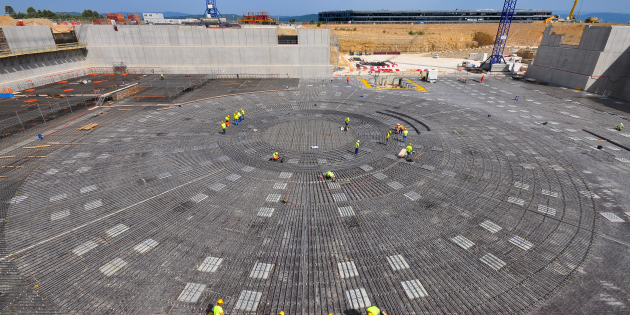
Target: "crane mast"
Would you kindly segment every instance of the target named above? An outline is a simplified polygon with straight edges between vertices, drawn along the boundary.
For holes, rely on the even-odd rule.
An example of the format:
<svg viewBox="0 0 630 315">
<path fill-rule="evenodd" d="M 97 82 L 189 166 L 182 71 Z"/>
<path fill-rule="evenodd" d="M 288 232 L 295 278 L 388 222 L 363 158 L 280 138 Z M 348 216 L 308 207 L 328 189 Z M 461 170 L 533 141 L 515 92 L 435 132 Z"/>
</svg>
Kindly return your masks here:
<svg viewBox="0 0 630 315">
<path fill-rule="evenodd" d="M 575 0 L 575 1 L 568 17 L 568 20 L 572 20 L 576 19 L 574 17 L 574 11 L 576 7 L 579 0 Z"/>
</svg>

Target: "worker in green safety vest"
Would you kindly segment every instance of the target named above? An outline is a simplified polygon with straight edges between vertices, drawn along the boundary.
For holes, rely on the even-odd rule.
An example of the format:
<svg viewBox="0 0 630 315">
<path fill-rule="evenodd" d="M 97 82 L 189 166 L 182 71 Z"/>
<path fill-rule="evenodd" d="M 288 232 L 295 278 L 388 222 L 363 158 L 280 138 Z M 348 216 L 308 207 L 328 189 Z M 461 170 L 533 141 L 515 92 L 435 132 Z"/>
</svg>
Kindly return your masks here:
<svg viewBox="0 0 630 315">
<path fill-rule="evenodd" d="M 358 154 L 359 150 L 360 142 L 360 140 L 356 140 L 358 141 L 355 143 L 355 154 Z"/>
<path fill-rule="evenodd" d="M 408 137 L 408 130 L 405 128 L 403 132 L 403 142 L 407 141 L 406 140 L 407 135 Z"/>
<path fill-rule="evenodd" d="M 351 120 L 347 117 L 345 120 L 345 130 L 348 131 L 349 127 L 349 121 Z"/>
<path fill-rule="evenodd" d="M 375 306 L 371 306 L 366 310 L 368 315 L 380 315 L 381 312 L 379 308 Z"/>
<path fill-rule="evenodd" d="M 386 135 L 386 144 L 388 145 L 391 133 L 391 129 Z"/>
<path fill-rule="evenodd" d="M 226 126 L 225 122 L 222 122 L 221 124 L 224 135 L 226 132 Z"/>
<path fill-rule="evenodd" d="M 242 107 L 241 110 L 241 114 L 242 120 L 244 120 L 245 112 Z"/>
<path fill-rule="evenodd" d="M 274 161 L 278 160 L 279 156 L 279 154 L 280 153 L 277 152 L 273 153 L 272 157 Z"/>
<path fill-rule="evenodd" d="M 223 310 L 221 306 L 223 304 L 223 300 L 221 299 L 219 299 L 216 306 L 214 306 L 213 311 L 213 315 L 224 315 Z"/>
<path fill-rule="evenodd" d="M 412 145 L 410 142 L 409 145 L 406 147 L 407 155 L 410 155 L 412 151 L 413 150 Z"/>
<path fill-rule="evenodd" d="M 334 181 L 335 177 L 335 176 L 333 172 L 331 171 L 327 171 L 326 174 L 326 178 L 329 179 L 333 179 Z"/>
<path fill-rule="evenodd" d="M 619 131 L 621 131 L 624 125 L 622 124 L 624 123 L 620 123 L 617 127 L 616 129 Z"/>
</svg>

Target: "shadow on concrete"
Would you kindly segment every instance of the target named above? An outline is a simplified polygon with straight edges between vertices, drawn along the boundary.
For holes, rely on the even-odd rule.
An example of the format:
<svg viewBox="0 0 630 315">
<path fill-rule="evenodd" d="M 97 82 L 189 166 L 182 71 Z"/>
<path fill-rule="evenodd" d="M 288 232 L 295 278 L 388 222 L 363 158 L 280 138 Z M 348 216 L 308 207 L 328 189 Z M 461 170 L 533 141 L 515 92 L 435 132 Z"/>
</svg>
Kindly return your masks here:
<svg viewBox="0 0 630 315">
<path fill-rule="evenodd" d="M 630 114 L 630 46 L 625 51 L 618 56 L 615 61 L 611 63 L 609 67 L 605 70 L 586 91 L 598 94 L 623 102 L 623 104 L 619 104 L 614 101 L 609 100 L 605 100 L 598 98 L 593 100 L 606 107 L 612 108 Z"/>
</svg>

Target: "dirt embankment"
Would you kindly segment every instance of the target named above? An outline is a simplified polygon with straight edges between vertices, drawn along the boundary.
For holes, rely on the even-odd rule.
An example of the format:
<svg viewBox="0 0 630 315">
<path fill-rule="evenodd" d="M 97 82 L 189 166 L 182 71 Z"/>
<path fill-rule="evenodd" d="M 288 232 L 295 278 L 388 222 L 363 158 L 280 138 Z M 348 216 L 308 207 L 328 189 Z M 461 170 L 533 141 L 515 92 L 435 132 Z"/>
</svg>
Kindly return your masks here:
<svg viewBox="0 0 630 315">
<path fill-rule="evenodd" d="M 380 24 L 362 25 L 355 24 L 331 25 L 323 25 L 319 28 L 329 28 L 333 34 L 337 34 L 341 52 L 346 53 L 350 51 L 360 52 L 389 51 L 399 51 L 405 53 L 449 52 L 485 48 L 493 45 L 498 25 L 494 23 L 482 23 L 478 24 L 404 24 L 384 25 Z M 524 47 L 538 47 L 547 24 L 539 23 L 528 24 L 514 23 L 511 27 L 507 46 Z M 570 44 L 577 45 L 580 40 L 584 24 L 569 24 L 565 25 L 554 24 L 554 33 L 566 35 L 563 44 Z M 308 25 L 303 28 L 317 28 L 317 25 Z"/>
<path fill-rule="evenodd" d="M 45 25 L 50 26 L 54 33 L 62 32 L 67 32 L 74 27 L 71 25 L 58 25 L 47 19 L 39 18 L 35 18 L 31 19 L 22 19 L 22 20 L 26 26 L 36 26 Z M 9 16 L 5 15 L 0 15 L 0 27 L 12 26 L 16 26 L 18 20 L 14 19 Z"/>
</svg>

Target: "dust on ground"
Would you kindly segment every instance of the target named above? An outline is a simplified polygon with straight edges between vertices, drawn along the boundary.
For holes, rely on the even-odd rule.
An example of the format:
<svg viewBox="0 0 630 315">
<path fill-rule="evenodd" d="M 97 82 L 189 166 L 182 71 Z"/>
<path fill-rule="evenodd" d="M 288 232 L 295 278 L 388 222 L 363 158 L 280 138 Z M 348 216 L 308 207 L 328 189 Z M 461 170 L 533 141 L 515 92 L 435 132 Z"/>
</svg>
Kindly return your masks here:
<svg viewBox="0 0 630 315">
<path fill-rule="evenodd" d="M 349 24 L 321 25 L 321 28 L 327 28 L 338 37 L 341 52 L 346 53 L 350 51 L 359 52 L 390 51 L 398 51 L 404 53 L 415 53 L 452 52 L 464 49 L 472 49 L 485 48 L 493 45 L 498 25 L 497 23 L 473 23 L 469 24 L 366 24 Z M 537 47 L 541 41 L 544 30 L 548 24 L 538 23 L 514 23 L 511 27 L 507 46 L 522 47 Z M 554 24 L 554 33 L 566 35 L 562 44 L 578 45 L 585 24 Z M 315 25 L 306 25 L 302 28 L 319 28 Z"/>
<path fill-rule="evenodd" d="M 58 25 L 48 19 L 40 18 L 34 18 L 30 19 L 22 19 L 26 27 L 27 26 L 38 26 L 45 25 L 50 26 L 54 33 L 67 32 L 73 29 L 73 25 Z M 12 26 L 16 26 L 18 19 L 13 19 L 12 17 L 5 15 L 0 15 L 0 27 Z"/>
</svg>

